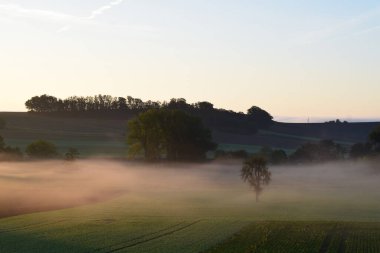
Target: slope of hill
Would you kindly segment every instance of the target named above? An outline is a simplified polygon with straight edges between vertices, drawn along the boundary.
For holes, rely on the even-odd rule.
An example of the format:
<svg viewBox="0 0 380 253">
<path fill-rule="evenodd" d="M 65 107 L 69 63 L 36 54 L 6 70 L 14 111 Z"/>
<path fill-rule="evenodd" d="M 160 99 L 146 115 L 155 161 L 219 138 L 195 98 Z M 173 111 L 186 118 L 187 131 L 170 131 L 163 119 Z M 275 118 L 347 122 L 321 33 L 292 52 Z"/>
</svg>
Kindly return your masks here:
<svg viewBox="0 0 380 253">
<path fill-rule="evenodd" d="M 346 147 L 348 147 L 355 143 L 367 141 L 368 135 L 376 126 L 380 125 L 380 122 L 350 123 L 335 124 L 331 123 L 312 123 L 308 124 L 300 123 L 285 123 L 275 122 L 268 130 L 259 130 L 258 134 L 250 135 L 241 135 L 214 131 L 214 138 L 220 143 L 229 143 L 254 146 L 257 148 L 264 146 L 268 146 L 274 148 L 279 148 L 290 151 L 295 149 L 307 142 L 311 142 L 326 139 L 331 139 Z"/>
<path fill-rule="evenodd" d="M 126 151 L 126 143 L 125 145 L 127 119 L 112 119 L 69 117 L 54 117 L 21 112 L 16 113 L 2 112 L 0 116 L 7 121 L 7 125 L 5 129 L 0 130 L 0 134 L 4 137 L 7 144 L 24 149 L 28 143 L 40 139 L 48 140 L 54 142 L 62 152 L 71 147 L 75 147 L 79 149 L 82 155 L 123 156 Z M 343 123 L 339 124 L 329 123 L 312 123 L 308 124 L 292 123 L 283 123 L 275 122 L 268 130 L 261 130 L 255 134 L 243 134 L 227 132 L 213 129 L 213 133 L 214 139 L 222 149 L 231 150 L 244 149 L 250 152 L 254 152 L 263 146 L 267 146 L 284 149 L 290 152 L 306 142 L 317 141 L 323 139 L 331 139 L 338 142 L 347 147 L 353 143 L 366 141 L 369 132 L 375 127 L 380 124 L 379 122 L 361 123 Z"/>
</svg>

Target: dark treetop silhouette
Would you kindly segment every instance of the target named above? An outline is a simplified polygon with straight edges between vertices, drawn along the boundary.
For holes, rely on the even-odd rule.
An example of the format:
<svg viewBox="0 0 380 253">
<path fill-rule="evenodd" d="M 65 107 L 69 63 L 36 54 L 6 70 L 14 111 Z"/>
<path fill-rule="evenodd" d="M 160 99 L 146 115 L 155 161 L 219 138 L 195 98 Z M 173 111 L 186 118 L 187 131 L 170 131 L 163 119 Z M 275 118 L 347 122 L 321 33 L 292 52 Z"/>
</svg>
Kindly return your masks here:
<svg viewBox="0 0 380 253">
<path fill-rule="evenodd" d="M 165 101 L 161 102 L 149 100 L 145 102 L 140 99 L 129 96 L 125 98 L 123 97 L 115 97 L 108 95 L 99 95 L 83 97 L 74 96 L 64 99 L 59 99 L 53 96 L 45 95 L 33 97 L 24 103 L 29 112 L 50 114 L 67 115 L 71 116 L 75 115 L 91 117 L 107 117 L 130 118 L 134 117 L 140 113 L 153 109 L 174 109 L 183 111 L 203 119 L 204 124 L 213 129 L 228 132 L 248 134 L 254 134 L 258 129 L 267 127 L 274 122 L 270 114 L 256 106 L 251 107 L 246 114 L 223 109 L 216 109 L 213 104 L 206 101 L 188 104 L 186 100 L 182 98 L 172 98 L 169 102 Z"/>
</svg>

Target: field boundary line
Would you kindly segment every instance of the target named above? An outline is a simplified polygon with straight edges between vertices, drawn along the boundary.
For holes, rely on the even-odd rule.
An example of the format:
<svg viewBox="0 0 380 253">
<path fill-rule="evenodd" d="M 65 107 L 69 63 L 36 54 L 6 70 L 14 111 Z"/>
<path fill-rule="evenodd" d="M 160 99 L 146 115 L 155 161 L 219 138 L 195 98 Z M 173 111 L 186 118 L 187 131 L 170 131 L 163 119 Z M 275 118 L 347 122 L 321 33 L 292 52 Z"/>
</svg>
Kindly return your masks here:
<svg viewBox="0 0 380 253">
<path fill-rule="evenodd" d="M 127 241 L 125 241 L 117 243 L 103 247 L 95 249 L 94 250 L 93 252 L 104 250 L 107 248 L 121 246 L 119 245 L 124 245 L 143 238 L 149 236 L 153 236 L 153 235 L 167 231 L 182 225 L 186 223 L 184 220 L 183 222 L 177 223 L 175 224 L 153 232 L 145 234 L 132 238 Z"/>
<path fill-rule="evenodd" d="M 198 220 L 196 221 L 191 223 L 177 229 L 161 234 L 158 235 L 147 239 L 136 242 L 128 245 L 111 250 L 106 252 L 107 253 L 111 253 L 119 251 L 125 249 L 129 248 L 142 244 L 146 243 L 150 241 L 164 237 L 178 232 L 190 227 L 202 221 L 203 220 Z"/>
</svg>

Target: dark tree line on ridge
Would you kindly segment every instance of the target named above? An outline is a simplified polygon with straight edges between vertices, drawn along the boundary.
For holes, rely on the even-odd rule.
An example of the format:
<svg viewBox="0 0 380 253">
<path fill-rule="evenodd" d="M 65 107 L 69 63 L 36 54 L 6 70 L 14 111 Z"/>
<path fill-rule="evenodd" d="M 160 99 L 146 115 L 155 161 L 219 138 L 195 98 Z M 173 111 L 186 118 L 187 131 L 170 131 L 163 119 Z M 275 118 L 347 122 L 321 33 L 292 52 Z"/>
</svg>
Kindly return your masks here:
<svg viewBox="0 0 380 253">
<path fill-rule="evenodd" d="M 269 127 L 273 122 L 273 117 L 267 112 L 256 106 L 249 108 L 247 113 L 235 112 L 231 110 L 219 109 L 215 108 L 212 103 L 204 101 L 190 104 L 183 98 L 174 98 L 167 102 L 152 101 L 150 100 L 145 102 L 140 99 L 129 96 L 125 98 L 123 97 L 115 97 L 108 95 L 100 95 L 83 97 L 73 96 L 65 99 L 61 99 L 48 95 L 34 96 L 26 102 L 25 105 L 29 112 L 65 115 L 70 115 L 91 116 L 132 118 L 143 112 L 154 109 L 163 109 L 180 110 L 201 118 L 205 125 L 213 129 L 227 132 L 244 133 L 254 133 L 259 129 Z"/>
</svg>

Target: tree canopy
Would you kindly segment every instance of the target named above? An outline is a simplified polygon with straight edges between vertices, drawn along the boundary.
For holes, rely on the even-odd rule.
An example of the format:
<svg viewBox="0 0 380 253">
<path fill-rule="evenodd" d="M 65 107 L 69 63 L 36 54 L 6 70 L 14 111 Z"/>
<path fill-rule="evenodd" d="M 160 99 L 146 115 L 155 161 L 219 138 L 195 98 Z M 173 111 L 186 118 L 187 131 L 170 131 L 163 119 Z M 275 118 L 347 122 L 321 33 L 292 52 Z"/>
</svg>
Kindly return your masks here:
<svg viewBox="0 0 380 253">
<path fill-rule="evenodd" d="M 139 114 L 135 119 L 128 121 L 128 135 L 129 153 L 133 158 L 141 152 L 146 160 L 157 160 L 163 158 L 170 160 L 183 160 L 204 159 L 206 155 L 207 151 L 216 149 L 216 144 L 212 142 L 212 138 L 211 131 L 203 125 L 201 119 L 179 110 L 161 109 L 155 109 Z"/>
<path fill-rule="evenodd" d="M 273 117 L 266 111 L 256 106 L 252 106 L 252 107 L 248 109 L 247 114 L 250 118 L 256 122 L 260 127 L 267 127 L 273 123 Z"/>
<path fill-rule="evenodd" d="M 242 134 L 255 134 L 259 128 L 268 128 L 273 122 L 270 114 L 256 106 L 251 107 L 247 114 L 219 108 L 215 108 L 211 102 L 203 101 L 189 104 L 184 98 L 173 98 L 168 101 L 151 101 L 153 100 L 144 101 L 138 98 L 134 98 L 130 96 L 124 97 L 116 97 L 108 95 L 82 96 L 73 96 L 63 99 L 57 98 L 47 94 L 39 96 L 35 96 L 25 102 L 28 112 L 74 116 L 97 117 L 102 117 L 131 118 L 136 116 L 140 113 L 153 109 L 173 109 L 183 111 L 194 116 L 200 117 L 205 125 L 210 128 L 220 131 Z"/>
<path fill-rule="evenodd" d="M 26 149 L 26 153 L 29 157 L 38 159 L 42 159 L 47 158 L 47 159 L 51 158 L 55 158 L 58 154 L 56 146 L 52 143 L 47 141 L 42 140 L 38 140 L 28 145 Z"/>
</svg>

